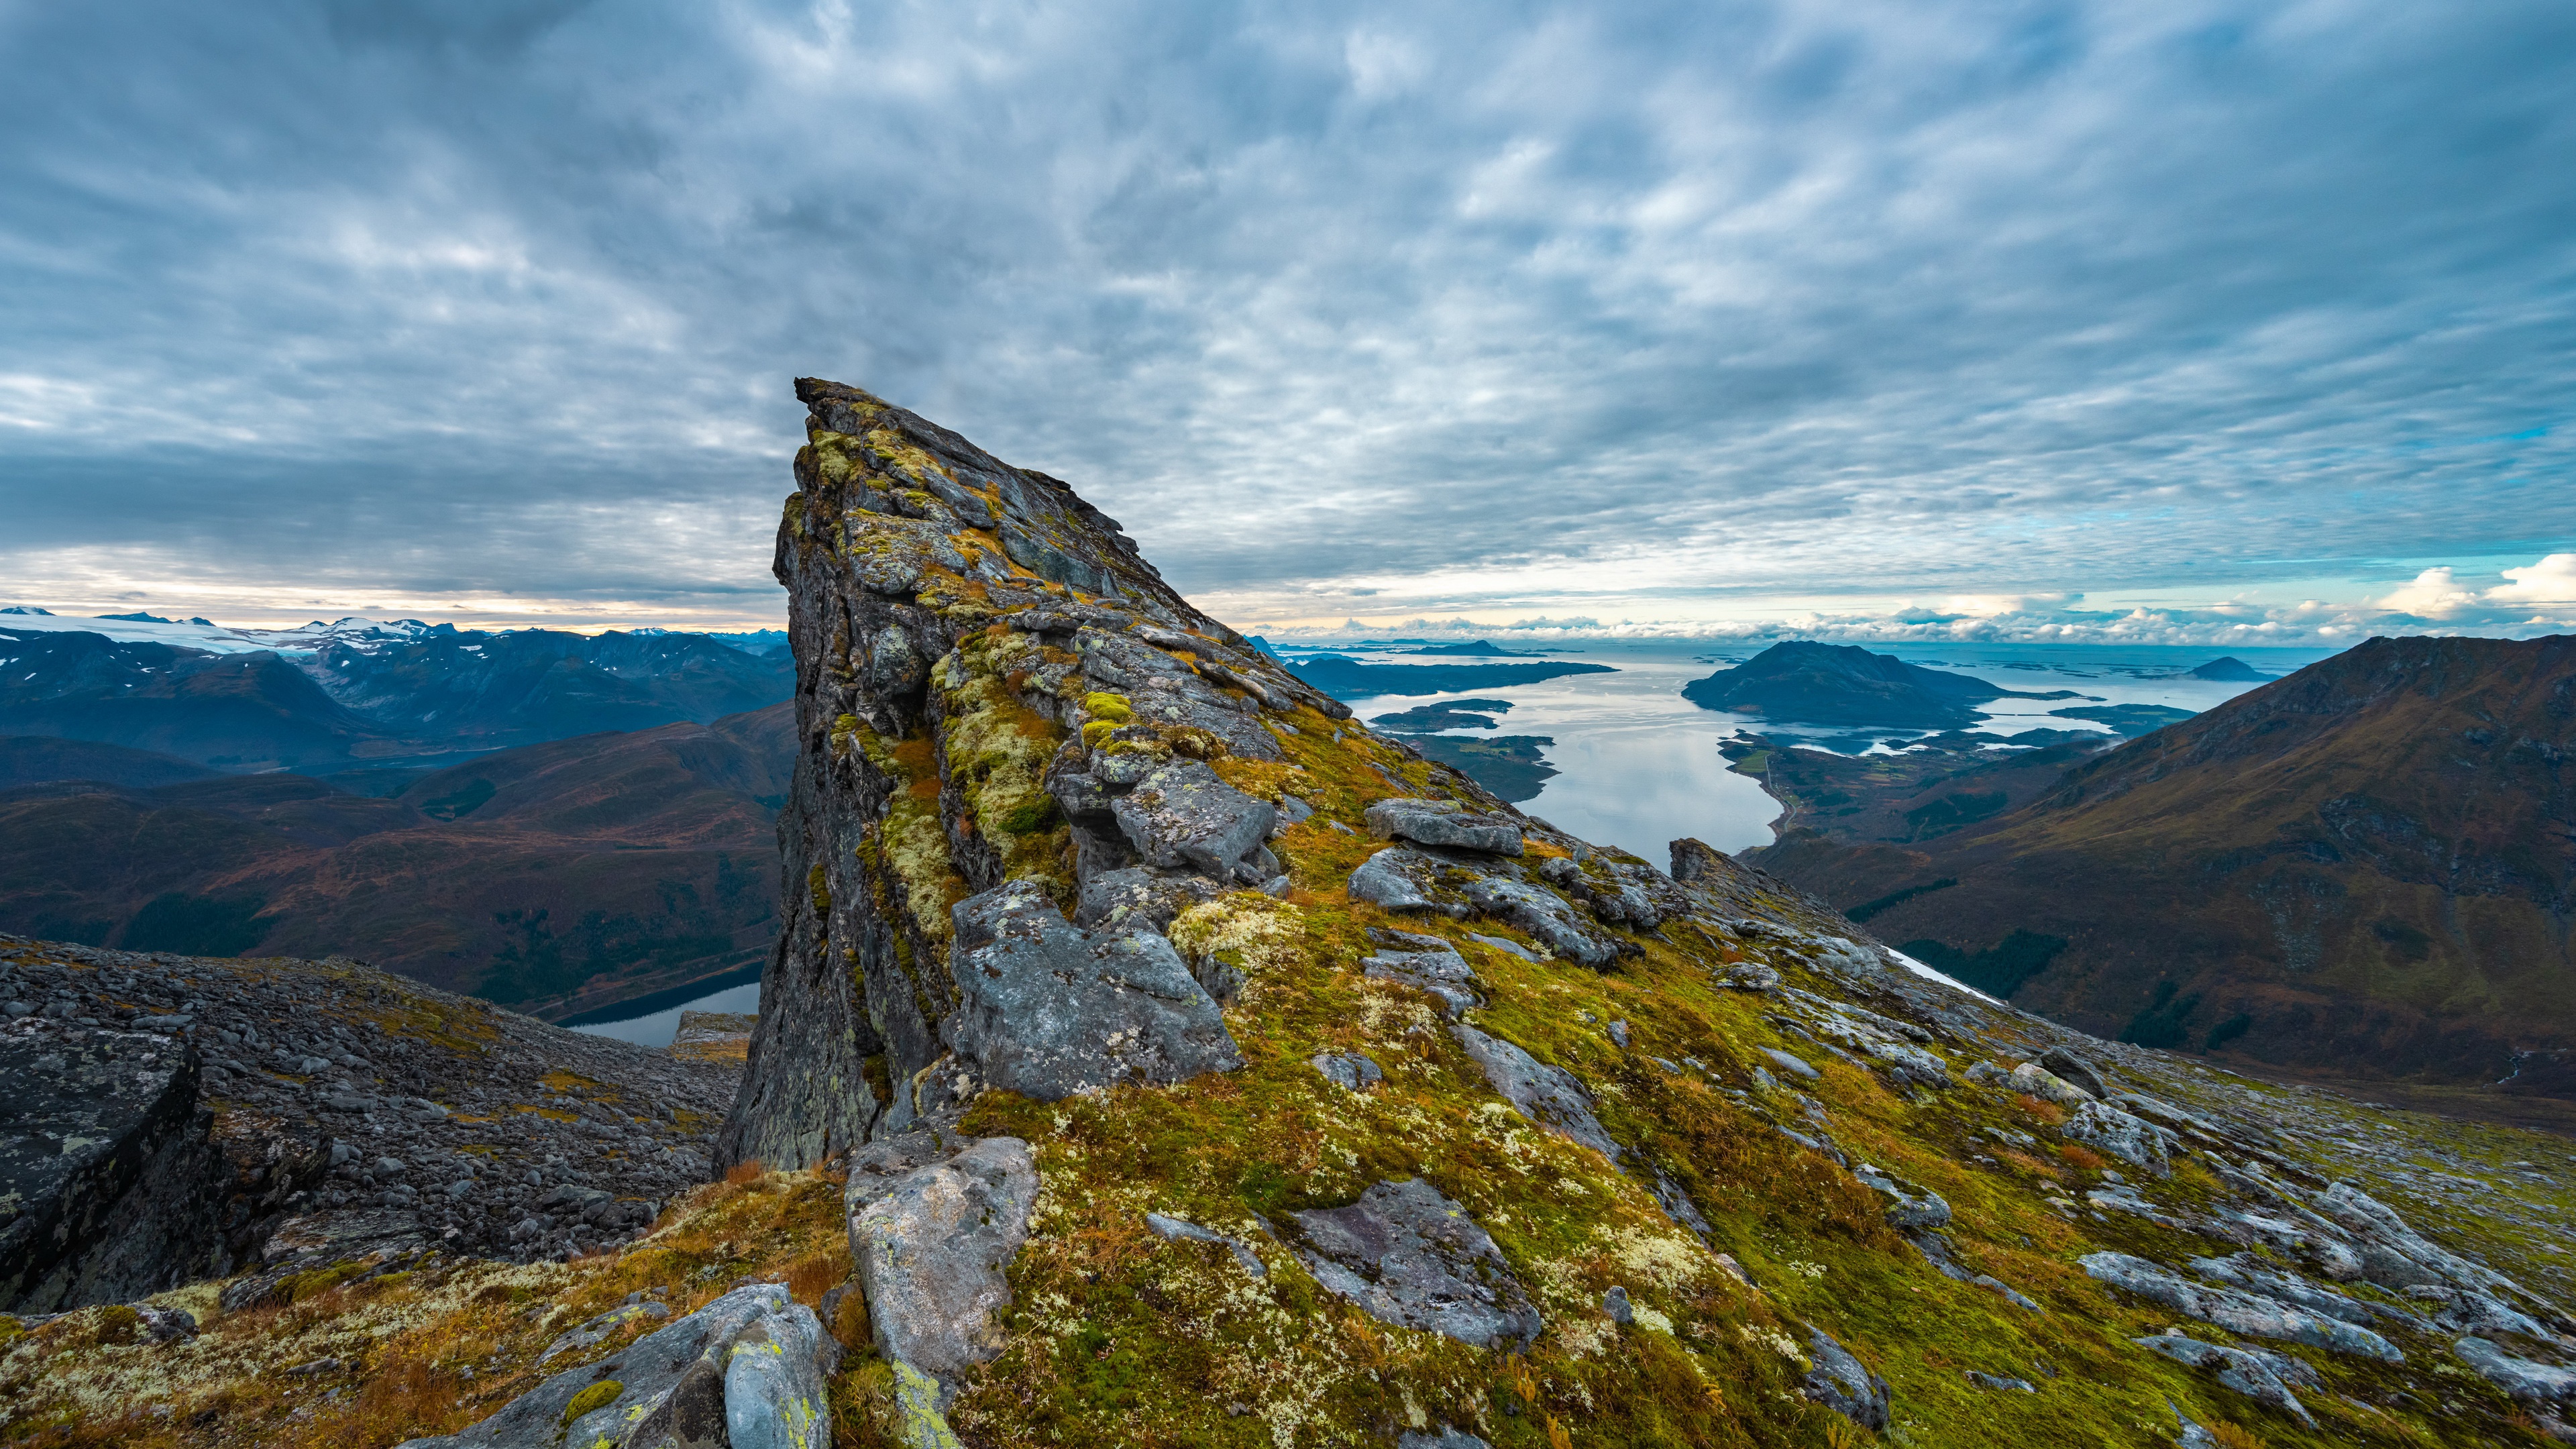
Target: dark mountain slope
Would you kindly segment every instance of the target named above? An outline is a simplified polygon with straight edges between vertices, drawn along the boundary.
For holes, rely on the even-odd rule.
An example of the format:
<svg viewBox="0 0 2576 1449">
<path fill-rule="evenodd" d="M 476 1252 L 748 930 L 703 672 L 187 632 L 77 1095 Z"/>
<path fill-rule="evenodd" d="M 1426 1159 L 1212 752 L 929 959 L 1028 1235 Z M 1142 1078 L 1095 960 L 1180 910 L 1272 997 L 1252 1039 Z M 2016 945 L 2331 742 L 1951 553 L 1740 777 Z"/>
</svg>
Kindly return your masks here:
<svg viewBox="0 0 2576 1449">
<path fill-rule="evenodd" d="M 143 788 L 205 778 L 216 772 L 176 757 L 95 742 L 40 736 L 0 737 L 0 791 L 60 780 L 90 780 L 109 784 Z"/>
<path fill-rule="evenodd" d="M 1914 846 L 1851 844 L 1797 831 L 1756 855 L 1766 868 L 1847 905 L 1954 879 L 1888 908 L 1871 923 L 1886 939 L 1936 942 L 1962 970 L 2021 933 L 2005 974 L 1984 980 L 2022 1005 L 2089 1029 L 2166 1045 L 2220 1043 L 2279 1064 L 2361 1073 L 2495 1080 L 2517 1072 L 2521 1088 L 2576 1093 L 2576 1077 L 2553 1055 L 2576 1045 L 2576 975 L 2567 931 L 2576 869 L 2576 802 L 2568 756 L 2576 746 L 2576 638 L 2535 640 L 2380 639 L 2071 768 L 2055 787 L 2021 809 Z M 2045 961 L 2024 983 L 2007 978 Z"/>
<path fill-rule="evenodd" d="M 447 738 L 468 749 L 511 746 L 605 730 L 636 730 L 679 721 L 704 722 L 780 702 L 793 691 L 792 662 L 781 656 L 756 656 L 700 635 L 611 633 L 595 636 L 529 629 L 507 633 L 431 633 L 399 641 L 332 641 L 315 654 L 313 673 L 337 701 L 392 729 Z"/>
<path fill-rule="evenodd" d="M 441 627 L 402 632 L 324 633 L 312 652 L 217 654 L 83 633 L 0 629 L 0 733 L 93 741 L 147 750 L 235 773 L 288 769 L 312 774 L 405 764 L 434 765 L 498 749 L 608 730 L 631 731 L 682 721 L 701 723 L 781 702 L 793 691 L 792 662 L 782 655 L 757 656 L 699 634 L 609 634 L 593 637 L 550 631 L 486 633 Z"/>
<path fill-rule="evenodd" d="M 1860 648 L 1794 640 L 1771 646 L 1744 664 L 1685 685 L 1683 696 L 1702 707 L 1792 721 L 1937 729 L 1966 727 L 1980 718 L 1973 705 L 2001 698 L 2058 699 L 2079 697 L 2067 691 L 2036 694 L 2005 690 L 1970 676 L 1919 667 Z"/>
<path fill-rule="evenodd" d="M 364 757 L 435 752 L 436 744 L 405 740 L 335 700 L 302 671 L 274 653 L 215 655 L 150 643 L 117 642 L 92 633 L 0 630 L 0 729 L 12 735 L 60 736 L 153 751 L 229 771 L 336 768 Z"/>
<path fill-rule="evenodd" d="M 537 744 L 427 776 L 396 799 L 367 798 L 299 774 L 222 777 L 144 789 L 61 781 L 0 793 L 0 928 L 95 944 L 218 955 L 349 954 L 437 985 L 484 994 L 553 1016 L 756 964 L 771 941 L 777 875 L 774 818 L 794 758 L 789 708 L 776 706 L 753 715 Z"/>
</svg>

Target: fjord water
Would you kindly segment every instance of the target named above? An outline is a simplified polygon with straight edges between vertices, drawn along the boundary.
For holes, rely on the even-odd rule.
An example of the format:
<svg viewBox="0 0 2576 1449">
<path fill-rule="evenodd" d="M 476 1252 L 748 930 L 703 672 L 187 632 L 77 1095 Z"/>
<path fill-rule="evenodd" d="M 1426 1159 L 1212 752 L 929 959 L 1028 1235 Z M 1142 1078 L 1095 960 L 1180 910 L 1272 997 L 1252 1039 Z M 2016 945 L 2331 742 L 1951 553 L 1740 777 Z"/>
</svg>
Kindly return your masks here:
<svg viewBox="0 0 2576 1449">
<path fill-rule="evenodd" d="M 757 981 L 729 986 L 666 1009 L 656 1010 L 634 1017 L 601 1022 L 567 1021 L 569 1030 L 603 1036 L 655 1048 L 668 1047 L 675 1038 L 681 1014 L 693 1011 L 732 1014 L 756 1014 L 759 1008 L 760 986 Z"/>
<path fill-rule="evenodd" d="M 1513 705 L 1495 731 L 1447 730 L 1462 739 L 1534 734 L 1553 738 L 1543 757 L 1559 773 L 1520 808 L 1580 837 L 1618 846 L 1661 866 L 1672 839 L 1692 835 L 1728 853 L 1769 844 L 1779 807 L 1752 778 L 1730 773 L 1718 742 L 1746 730 L 1802 745 L 1848 752 L 1897 748 L 1920 731 L 1855 731 L 1852 727 L 1799 725 L 1704 709 L 1681 697 L 1682 685 L 1759 654 L 1763 643 L 1700 640 L 1587 640 L 1563 649 L 1532 650 L 1535 657 L 1606 664 L 1619 671 L 1427 696 L 1382 696 L 1351 701 L 1360 719 L 1460 698 L 1505 699 Z M 1862 646 L 1919 665 L 1973 675 L 2001 688 L 2037 693 L 2071 689 L 2087 698 L 2052 701 L 2000 699 L 1980 708 L 1997 735 L 2044 727 L 2111 734 L 2108 726 L 2048 713 L 2089 703 L 2162 705 L 2200 712 L 2258 685 L 2173 676 L 2229 654 L 2276 678 L 2340 651 L 2206 646 L 1943 643 Z M 1416 664 L 1431 661 L 1399 651 L 1333 649 L 1367 663 Z M 1327 645 L 1288 648 L 1291 657 Z"/>
</svg>

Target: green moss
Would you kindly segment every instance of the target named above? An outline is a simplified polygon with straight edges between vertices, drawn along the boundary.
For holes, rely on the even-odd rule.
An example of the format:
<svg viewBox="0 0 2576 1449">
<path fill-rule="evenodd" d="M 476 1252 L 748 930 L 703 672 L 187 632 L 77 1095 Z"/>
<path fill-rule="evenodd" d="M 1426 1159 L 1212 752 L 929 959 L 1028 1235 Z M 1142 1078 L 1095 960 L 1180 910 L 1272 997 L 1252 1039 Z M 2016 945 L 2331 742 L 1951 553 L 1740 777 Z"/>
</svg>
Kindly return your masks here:
<svg viewBox="0 0 2576 1449">
<path fill-rule="evenodd" d="M 614 1402 L 624 1391 L 622 1381 L 606 1378 L 579 1391 L 566 1406 L 559 1422 L 567 1427 L 578 1419 Z"/>
</svg>

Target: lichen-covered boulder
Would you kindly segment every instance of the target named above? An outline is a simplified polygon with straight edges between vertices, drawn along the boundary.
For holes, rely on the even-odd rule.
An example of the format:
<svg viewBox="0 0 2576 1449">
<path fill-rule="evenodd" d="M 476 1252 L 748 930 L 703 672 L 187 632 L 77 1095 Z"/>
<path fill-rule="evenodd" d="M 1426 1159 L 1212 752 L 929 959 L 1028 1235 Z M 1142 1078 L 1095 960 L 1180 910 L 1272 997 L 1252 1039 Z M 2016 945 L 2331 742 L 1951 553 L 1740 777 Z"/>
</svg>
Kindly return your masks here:
<svg viewBox="0 0 2576 1449">
<path fill-rule="evenodd" d="M 1375 1089 L 1383 1083 L 1384 1073 L 1376 1062 L 1362 1053 L 1317 1053 L 1308 1063 L 1324 1078 L 1346 1091 L 1357 1092 Z"/>
<path fill-rule="evenodd" d="M 1377 838 L 1408 840 L 1419 844 L 1510 856 L 1522 855 L 1525 845 L 1523 830 L 1508 818 L 1465 809 L 1455 802 L 1408 797 L 1399 797 L 1373 803 L 1363 812 L 1366 821 Z"/>
<path fill-rule="evenodd" d="M 1498 873 L 1478 875 L 1463 886 L 1465 897 L 1475 910 L 1521 928 L 1559 956 L 1589 967 L 1605 967 L 1622 955 L 1620 942 L 1583 923 L 1562 899 L 1545 890 Z"/>
<path fill-rule="evenodd" d="M 1167 1083 L 1241 1066 L 1242 1058 L 1216 1004 L 1165 937 L 1143 926 L 1085 931 L 1069 923 L 1041 888 L 1023 880 L 957 903 L 952 973 L 961 1002 L 946 1024 L 947 1044 L 991 1085 L 1045 1101 L 1129 1081 Z"/>
<path fill-rule="evenodd" d="M 1402 845 L 1374 854 L 1355 868 L 1347 878 L 1346 889 L 1351 899 L 1374 904 L 1390 912 L 1433 913 L 1462 918 L 1467 912 L 1464 903 L 1438 900 L 1434 893 L 1444 863 L 1435 857 Z"/>
<path fill-rule="evenodd" d="M 1292 1213 L 1298 1254 L 1320 1284 L 1384 1322 L 1436 1331 L 1477 1347 L 1520 1346 L 1535 1340 L 1543 1320 L 1491 1237 L 1458 1205 L 1425 1180 L 1378 1181 L 1349 1206 Z"/>
<path fill-rule="evenodd" d="M 1456 949 L 1438 938 L 1382 929 L 1371 933 L 1376 941 L 1387 948 L 1362 959 L 1363 973 L 1371 978 L 1392 981 L 1428 992 L 1442 1001 L 1448 1015 L 1453 1018 L 1483 1003 L 1473 970 Z"/>
<path fill-rule="evenodd" d="M 2015 1067 L 2005 1080 L 2005 1084 L 2010 1090 L 2052 1102 L 2072 1110 L 2077 1110 L 2096 1101 L 2090 1094 L 2058 1077 L 2033 1062 L 2024 1062 Z"/>
<path fill-rule="evenodd" d="M 544 1449 L 605 1443 L 641 1449 L 686 1449 L 728 1441 L 711 1435 L 713 1413 L 721 1409 L 723 1433 L 736 1449 L 774 1449 L 822 1442 L 813 1426 L 828 1413 L 823 1382 L 839 1363 L 839 1350 L 809 1308 L 793 1302 L 783 1286 L 756 1283 L 730 1292 L 597 1362 L 564 1369 L 476 1425 L 455 1434 L 408 1441 L 397 1449 Z"/>
<path fill-rule="evenodd" d="M 936 1384 L 937 1407 L 944 1409 L 958 1374 L 993 1357 L 1002 1347 L 996 1315 L 1012 1301 L 1005 1271 L 1025 1240 L 1040 1181 L 1030 1147 L 1017 1138 L 986 1138 L 897 1174 L 885 1175 L 854 1163 L 845 1197 L 855 1274 L 865 1294 L 877 1348 L 889 1362 L 908 1367 Z"/>
<path fill-rule="evenodd" d="M 1617 1162 L 1622 1152 L 1592 1111 L 1590 1095 L 1571 1073 L 1539 1062 L 1519 1046 L 1462 1023 L 1451 1028 L 1468 1054 L 1482 1068 L 1489 1084 L 1525 1118 L 1548 1126 Z"/>
<path fill-rule="evenodd" d="M 1184 759 L 1155 769 L 1114 802 L 1113 810 L 1120 828 L 1147 865 L 1165 869 L 1190 868 L 1220 880 L 1239 875 L 1251 882 L 1268 876 L 1247 862 L 1271 833 L 1277 818 L 1276 808 L 1226 784 L 1205 762 Z"/>
<path fill-rule="evenodd" d="M 2091 1146 L 2161 1177 L 2170 1175 L 2169 1142 L 2164 1130 L 2114 1106 L 2088 1099 L 2060 1127 L 2060 1134 L 2068 1140 Z"/>
</svg>

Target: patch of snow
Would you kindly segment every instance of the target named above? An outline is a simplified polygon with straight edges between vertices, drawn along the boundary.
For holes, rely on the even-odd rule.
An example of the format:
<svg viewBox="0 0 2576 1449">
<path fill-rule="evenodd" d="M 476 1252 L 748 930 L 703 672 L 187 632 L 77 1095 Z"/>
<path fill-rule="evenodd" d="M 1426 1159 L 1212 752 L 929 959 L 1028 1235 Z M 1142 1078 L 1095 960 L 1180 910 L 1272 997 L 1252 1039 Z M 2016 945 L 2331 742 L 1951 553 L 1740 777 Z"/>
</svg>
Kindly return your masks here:
<svg viewBox="0 0 2576 1449">
<path fill-rule="evenodd" d="M 1888 947 L 1887 955 L 1913 974 L 1945 984 L 1996 1006 L 2005 1006 L 2005 1002 L 1955 979 L 1900 951 Z"/>
</svg>

